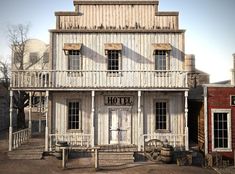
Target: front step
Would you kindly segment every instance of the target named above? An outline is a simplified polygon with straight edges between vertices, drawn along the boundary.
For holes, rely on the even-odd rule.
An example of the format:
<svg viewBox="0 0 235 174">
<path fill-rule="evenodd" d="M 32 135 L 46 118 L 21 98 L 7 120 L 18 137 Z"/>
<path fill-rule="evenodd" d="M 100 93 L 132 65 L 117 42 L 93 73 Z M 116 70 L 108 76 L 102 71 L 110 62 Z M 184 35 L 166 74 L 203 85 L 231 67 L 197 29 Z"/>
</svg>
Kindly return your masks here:
<svg viewBox="0 0 235 174">
<path fill-rule="evenodd" d="M 102 166 L 113 166 L 129 164 L 134 163 L 134 152 L 99 152 L 99 165 Z"/>
<path fill-rule="evenodd" d="M 42 159 L 43 155 L 44 148 L 43 143 L 44 143 L 44 139 L 36 138 L 32 138 L 27 142 L 26 142 L 19 147 L 20 148 L 15 149 L 12 151 L 8 152 L 8 155 L 9 159 L 21 159 L 38 160 Z"/>
</svg>

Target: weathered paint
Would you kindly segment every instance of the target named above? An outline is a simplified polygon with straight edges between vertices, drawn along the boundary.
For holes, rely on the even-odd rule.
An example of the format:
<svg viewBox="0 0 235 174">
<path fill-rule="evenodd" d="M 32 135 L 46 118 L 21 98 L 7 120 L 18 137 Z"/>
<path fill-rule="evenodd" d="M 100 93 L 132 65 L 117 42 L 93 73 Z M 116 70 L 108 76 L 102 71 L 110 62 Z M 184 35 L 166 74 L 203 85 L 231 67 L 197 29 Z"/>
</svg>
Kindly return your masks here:
<svg viewBox="0 0 235 174">
<path fill-rule="evenodd" d="M 184 70 L 184 51 L 183 38 L 184 38 L 182 33 L 98 33 L 100 34 L 94 33 L 54 33 L 53 46 L 53 58 L 52 56 L 54 70 L 68 70 L 67 56 L 64 54 L 63 49 L 65 43 L 82 43 L 82 48 L 81 52 L 82 56 L 82 70 L 107 70 L 107 57 L 104 50 L 105 48 L 105 43 L 123 43 L 122 58 L 122 70 L 154 70 L 154 66 L 155 62 L 153 52 L 152 43 L 170 43 L 172 46 L 172 50 L 170 54 L 170 70 L 180 71 Z"/>
<path fill-rule="evenodd" d="M 138 131 L 140 128 L 138 125 L 137 98 L 137 91 L 135 92 L 95 92 L 95 115 L 94 113 L 95 120 L 95 144 L 110 144 L 110 137 L 109 133 L 110 125 L 110 120 L 109 113 L 110 109 L 120 109 L 129 110 L 131 113 L 130 118 L 131 131 L 130 144 L 138 144 L 138 140 L 140 135 L 138 135 Z M 184 127 L 185 123 L 183 109 L 183 93 L 177 92 L 168 93 L 158 92 L 143 92 L 142 95 L 143 98 L 141 102 L 141 106 L 143 109 L 141 114 L 143 114 L 144 121 L 141 123 L 145 134 L 156 134 L 155 125 L 155 117 L 154 102 L 157 100 L 165 100 L 169 101 L 169 133 L 174 134 L 184 134 Z M 63 93 L 53 93 L 53 105 L 54 109 L 53 122 L 53 133 L 57 133 L 62 134 L 71 133 L 71 131 L 67 129 L 67 106 L 66 101 L 73 99 L 77 99 L 81 101 L 82 119 L 82 133 L 87 134 L 91 134 L 91 128 L 90 124 L 91 120 L 91 92 L 87 92 L 67 93 L 61 92 Z M 105 96 L 133 96 L 133 105 L 127 106 L 109 106 L 105 105 Z M 181 145 L 184 145 L 184 142 L 181 142 Z"/>
</svg>

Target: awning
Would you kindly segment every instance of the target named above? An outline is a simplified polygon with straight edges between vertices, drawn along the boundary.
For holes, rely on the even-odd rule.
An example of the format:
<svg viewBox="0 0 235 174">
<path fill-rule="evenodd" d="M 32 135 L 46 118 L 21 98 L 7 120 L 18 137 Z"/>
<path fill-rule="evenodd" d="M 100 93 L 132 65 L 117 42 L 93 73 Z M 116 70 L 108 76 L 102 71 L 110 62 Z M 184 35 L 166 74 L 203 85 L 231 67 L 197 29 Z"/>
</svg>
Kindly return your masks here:
<svg viewBox="0 0 235 174">
<path fill-rule="evenodd" d="M 122 46 L 123 47 L 121 43 L 106 43 L 104 44 L 105 50 L 122 50 Z"/>
<path fill-rule="evenodd" d="M 65 43 L 64 46 L 63 50 L 76 50 L 80 51 L 82 46 L 82 44 L 80 43 Z"/>
<path fill-rule="evenodd" d="M 156 50 L 158 50 L 168 51 L 172 50 L 172 48 L 171 44 L 167 43 L 154 43 L 152 44 L 154 52 Z"/>
</svg>

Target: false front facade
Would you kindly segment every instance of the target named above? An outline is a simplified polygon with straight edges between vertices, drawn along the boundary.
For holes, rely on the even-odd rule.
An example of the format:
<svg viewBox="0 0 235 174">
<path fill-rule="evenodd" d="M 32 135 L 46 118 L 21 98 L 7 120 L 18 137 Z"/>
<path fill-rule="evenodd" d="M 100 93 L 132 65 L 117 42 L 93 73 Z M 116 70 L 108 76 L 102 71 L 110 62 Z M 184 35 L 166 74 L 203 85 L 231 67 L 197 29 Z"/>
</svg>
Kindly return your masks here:
<svg viewBox="0 0 235 174">
<path fill-rule="evenodd" d="M 12 90 L 40 91 L 45 92 L 46 120 L 45 150 L 50 150 L 55 142 L 59 140 L 67 141 L 69 144 L 93 146 L 100 145 L 120 144 L 135 145 L 142 151 L 145 141 L 156 138 L 168 142 L 176 148 L 183 148 L 188 149 L 187 102 L 188 91 L 187 74 L 185 70 L 184 31 L 179 29 L 178 18 L 178 12 L 158 12 L 158 1 L 89 1 L 85 0 L 79 1 L 74 0 L 75 12 L 56 12 L 56 29 L 50 30 L 50 57 L 48 70 L 22 71 L 15 71 L 12 76 Z M 26 79 L 19 83 L 17 78 Z"/>
</svg>

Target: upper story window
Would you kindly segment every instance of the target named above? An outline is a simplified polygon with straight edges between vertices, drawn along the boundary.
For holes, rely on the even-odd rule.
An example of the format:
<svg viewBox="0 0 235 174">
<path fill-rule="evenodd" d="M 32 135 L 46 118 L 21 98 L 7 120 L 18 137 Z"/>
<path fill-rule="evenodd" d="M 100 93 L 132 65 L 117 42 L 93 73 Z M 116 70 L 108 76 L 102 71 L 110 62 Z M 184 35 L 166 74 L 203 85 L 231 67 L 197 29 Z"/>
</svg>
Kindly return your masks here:
<svg viewBox="0 0 235 174">
<path fill-rule="evenodd" d="M 231 141 L 232 143 L 231 136 L 231 110 L 229 109 L 212 109 L 212 147 L 212 151 L 231 151 Z"/>
<path fill-rule="evenodd" d="M 170 44 L 152 44 L 154 49 L 154 52 L 153 52 L 155 60 L 155 70 L 169 70 L 170 62 L 170 52 L 172 48 Z"/>
<path fill-rule="evenodd" d="M 64 49 L 63 49 L 65 53 L 68 57 L 68 70 L 81 70 L 82 68 L 81 51 L 80 53 L 81 48 L 81 44 L 73 44 L 68 43 L 64 44 Z"/>
<path fill-rule="evenodd" d="M 30 52 L 29 55 L 30 63 L 34 64 L 37 63 L 38 59 L 39 59 L 39 55 L 38 52 Z"/>
<path fill-rule="evenodd" d="M 121 53 L 122 49 L 122 44 L 118 44 L 110 43 L 109 44 L 105 44 L 105 53 L 107 56 L 107 65 L 108 65 L 107 67 L 108 71 L 114 73 L 114 72 L 118 73 L 121 69 L 122 61 Z"/>
</svg>

